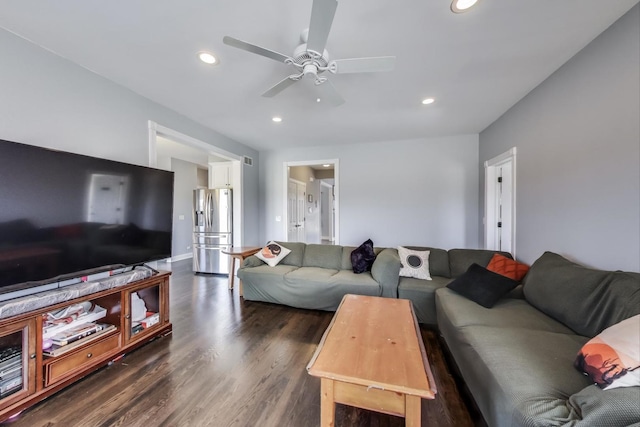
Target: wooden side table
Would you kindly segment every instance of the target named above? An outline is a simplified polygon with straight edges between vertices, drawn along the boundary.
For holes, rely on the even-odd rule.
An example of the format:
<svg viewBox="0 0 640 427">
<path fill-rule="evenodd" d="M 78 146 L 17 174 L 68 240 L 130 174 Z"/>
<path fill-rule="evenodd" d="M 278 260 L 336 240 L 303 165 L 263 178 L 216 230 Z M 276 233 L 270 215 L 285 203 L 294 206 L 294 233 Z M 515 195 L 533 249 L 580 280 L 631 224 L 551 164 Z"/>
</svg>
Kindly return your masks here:
<svg viewBox="0 0 640 427">
<path fill-rule="evenodd" d="M 232 290 L 234 286 L 235 268 L 235 260 L 238 259 L 241 266 L 244 259 L 256 253 L 262 249 L 259 247 L 232 247 L 226 250 L 222 250 L 222 253 L 226 254 L 230 256 L 229 283 L 229 289 Z M 239 278 L 239 295 L 242 296 L 243 294 L 242 282 Z"/>
</svg>

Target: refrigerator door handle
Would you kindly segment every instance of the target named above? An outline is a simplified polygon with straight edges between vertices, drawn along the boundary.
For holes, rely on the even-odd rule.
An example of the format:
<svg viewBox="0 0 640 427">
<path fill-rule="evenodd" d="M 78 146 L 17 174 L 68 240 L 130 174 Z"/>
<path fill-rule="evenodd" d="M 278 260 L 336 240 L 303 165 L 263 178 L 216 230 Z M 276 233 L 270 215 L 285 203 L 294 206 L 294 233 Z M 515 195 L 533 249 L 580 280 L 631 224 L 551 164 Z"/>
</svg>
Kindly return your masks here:
<svg viewBox="0 0 640 427">
<path fill-rule="evenodd" d="M 207 192 L 207 212 L 206 210 L 207 217 L 207 227 L 210 228 L 213 226 L 213 211 L 212 213 L 213 205 L 213 193 L 209 192 L 208 194 Z"/>
</svg>

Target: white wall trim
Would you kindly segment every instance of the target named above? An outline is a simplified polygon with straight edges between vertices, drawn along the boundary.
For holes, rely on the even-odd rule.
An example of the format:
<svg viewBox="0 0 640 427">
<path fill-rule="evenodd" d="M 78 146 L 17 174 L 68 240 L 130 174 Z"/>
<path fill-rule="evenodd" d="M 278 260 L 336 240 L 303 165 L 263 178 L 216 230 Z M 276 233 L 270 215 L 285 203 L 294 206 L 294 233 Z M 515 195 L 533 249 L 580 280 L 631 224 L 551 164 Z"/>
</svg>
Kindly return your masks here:
<svg viewBox="0 0 640 427">
<path fill-rule="evenodd" d="M 193 253 L 185 253 L 180 255 L 174 256 L 166 260 L 167 262 L 171 262 L 170 263 L 179 261 L 193 258 Z"/>
<path fill-rule="evenodd" d="M 288 210 L 287 201 L 289 173 L 289 168 L 297 166 L 309 166 L 327 164 L 334 164 L 334 170 L 335 200 L 334 204 L 335 214 L 335 244 L 339 245 L 340 240 L 339 239 L 340 222 L 339 209 L 340 205 L 339 200 L 339 159 L 327 159 L 323 160 L 297 161 L 284 162 L 283 166 L 283 227 L 285 239 L 288 237 Z"/>
<path fill-rule="evenodd" d="M 150 120 L 148 121 L 149 135 L 149 159 L 150 167 L 152 162 L 157 162 L 156 147 L 156 135 L 159 134 L 182 143 L 186 145 L 206 151 L 218 156 L 231 160 L 243 161 L 243 157 L 227 151 L 223 149 L 192 137 L 159 124 Z"/>
<path fill-rule="evenodd" d="M 489 249 L 495 247 L 494 233 L 490 229 L 490 224 L 495 223 L 495 219 L 497 215 L 494 203 L 488 202 L 496 198 L 495 190 L 495 185 L 490 185 L 496 181 L 497 171 L 497 167 L 510 161 L 512 165 L 511 172 L 512 189 L 511 210 L 512 214 L 511 233 L 511 254 L 515 260 L 516 254 L 516 190 L 516 179 L 517 175 L 516 168 L 517 148 L 513 146 L 510 150 L 484 162 L 485 174 L 485 202 L 484 200 L 485 209 L 483 221 L 484 225 L 484 247 Z"/>
</svg>

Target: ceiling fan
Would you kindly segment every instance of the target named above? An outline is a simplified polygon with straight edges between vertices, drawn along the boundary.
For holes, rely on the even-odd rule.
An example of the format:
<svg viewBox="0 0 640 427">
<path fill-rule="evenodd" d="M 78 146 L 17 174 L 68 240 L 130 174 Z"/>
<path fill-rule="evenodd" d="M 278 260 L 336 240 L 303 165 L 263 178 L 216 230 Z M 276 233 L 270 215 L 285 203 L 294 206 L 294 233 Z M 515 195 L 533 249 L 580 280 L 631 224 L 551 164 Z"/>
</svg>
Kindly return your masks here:
<svg viewBox="0 0 640 427">
<path fill-rule="evenodd" d="M 389 71 L 395 67 L 395 56 L 372 57 L 331 60 L 325 47 L 337 7 L 337 0 L 313 0 L 312 10 L 309 28 L 303 31 L 301 35 L 301 43 L 294 51 L 292 57 L 228 36 L 223 37 L 224 44 L 263 56 L 295 67 L 297 72 L 288 76 L 262 94 L 263 97 L 273 97 L 304 77 L 313 78 L 316 86 L 320 92 L 320 98 L 336 106 L 346 102 L 323 73 L 328 72 L 334 74 Z"/>
</svg>

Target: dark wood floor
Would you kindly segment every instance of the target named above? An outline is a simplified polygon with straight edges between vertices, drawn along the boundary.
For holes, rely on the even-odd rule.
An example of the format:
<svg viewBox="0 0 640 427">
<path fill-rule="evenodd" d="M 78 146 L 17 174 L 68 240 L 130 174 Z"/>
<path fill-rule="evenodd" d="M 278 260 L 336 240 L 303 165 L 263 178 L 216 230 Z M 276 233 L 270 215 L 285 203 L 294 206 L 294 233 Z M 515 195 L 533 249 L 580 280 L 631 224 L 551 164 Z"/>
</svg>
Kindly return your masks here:
<svg viewBox="0 0 640 427">
<path fill-rule="evenodd" d="M 332 313 L 295 309 L 283 306 L 245 301 L 227 289 L 227 277 L 194 275 L 190 270 L 190 260 L 172 264 L 171 295 L 171 318 L 174 328 L 172 336 L 157 339 L 24 412 L 10 423 L 12 427 L 125 426 L 129 427 L 178 426 L 281 426 L 303 427 L 320 425 L 320 381 L 307 374 L 305 368 L 331 319 Z M 437 398 L 431 401 L 423 400 L 423 426 L 473 426 L 469 414 L 447 369 L 435 334 L 425 328 L 422 332 L 438 390 Z M 339 405 L 336 411 L 336 426 L 404 426 L 404 419 Z"/>
</svg>

